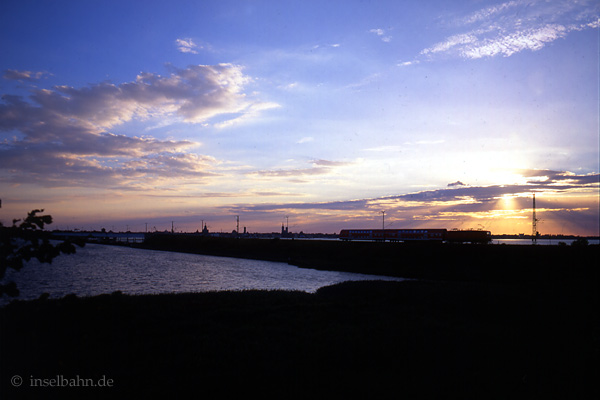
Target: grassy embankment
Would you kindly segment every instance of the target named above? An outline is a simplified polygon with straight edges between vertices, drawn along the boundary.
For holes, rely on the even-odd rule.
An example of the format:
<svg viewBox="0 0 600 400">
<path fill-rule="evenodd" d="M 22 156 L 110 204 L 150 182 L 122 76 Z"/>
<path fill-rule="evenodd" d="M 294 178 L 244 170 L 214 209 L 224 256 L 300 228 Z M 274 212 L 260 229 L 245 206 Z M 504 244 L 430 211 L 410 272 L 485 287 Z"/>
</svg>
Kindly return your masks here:
<svg viewBox="0 0 600 400">
<path fill-rule="evenodd" d="M 186 234 L 156 234 L 149 237 L 141 247 L 153 249 L 286 262 L 301 267 L 420 279 L 483 282 L 505 282 L 510 283 L 583 277 L 598 276 L 598 270 L 590 260 L 598 259 L 600 246 L 550 246 L 443 244 L 421 243 L 408 244 L 394 243 L 264 239 L 213 238 Z"/>
<path fill-rule="evenodd" d="M 316 294 L 276 291 L 256 291 L 143 296 L 110 295 L 14 303 L 0 310 L 1 398 L 28 394 L 39 398 L 94 397 L 108 398 L 125 393 L 137 398 L 146 393 L 166 395 L 188 389 L 197 397 L 208 397 L 234 391 L 244 396 L 275 394 L 280 398 L 352 394 L 372 398 L 390 392 L 395 396 L 441 398 L 571 398 L 594 398 L 597 388 L 600 335 L 598 280 L 594 270 L 582 267 L 586 257 L 598 255 L 598 247 L 569 254 L 573 265 L 551 266 L 552 274 L 539 275 L 539 271 L 509 282 L 502 276 L 493 283 L 493 274 L 474 275 L 484 279 L 460 280 L 457 269 L 446 282 L 351 282 L 321 289 Z M 114 381 L 113 388 L 27 388 L 30 378 L 50 378 L 58 374 L 91 378 L 106 376 Z M 16 374 L 26 378 L 23 387 L 13 388 L 9 379 Z M 413 249 L 431 258 L 436 250 Z M 466 260 L 462 268 L 468 270 L 470 254 L 463 253 Z M 459 246 L 465 250 L 482 251 L 479 247 Z M 431 265 L 424 261 L 417 264 L 421 270 Z M 366 264 L 372 273 L 377 264 Z M 560 262 L 559 253 L 550 253 Z M 498 262 L 498 255 L 488 263 Z"/>
</svg>

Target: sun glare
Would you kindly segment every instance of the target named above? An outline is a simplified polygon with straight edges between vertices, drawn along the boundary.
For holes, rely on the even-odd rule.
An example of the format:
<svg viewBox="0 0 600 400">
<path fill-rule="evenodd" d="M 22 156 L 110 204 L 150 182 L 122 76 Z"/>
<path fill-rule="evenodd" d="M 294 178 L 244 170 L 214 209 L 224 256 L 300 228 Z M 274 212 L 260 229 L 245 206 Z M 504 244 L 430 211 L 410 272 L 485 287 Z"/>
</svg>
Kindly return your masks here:
<svg viewBox="0 0 600 400">
<path fill-rule="evenodd" d="M 516 206 L 516 196 L 509 194 L 504 194 L 500 199 L 498 203 L 500 209 L 505 210 L 514 210 Z"/>
</svg>

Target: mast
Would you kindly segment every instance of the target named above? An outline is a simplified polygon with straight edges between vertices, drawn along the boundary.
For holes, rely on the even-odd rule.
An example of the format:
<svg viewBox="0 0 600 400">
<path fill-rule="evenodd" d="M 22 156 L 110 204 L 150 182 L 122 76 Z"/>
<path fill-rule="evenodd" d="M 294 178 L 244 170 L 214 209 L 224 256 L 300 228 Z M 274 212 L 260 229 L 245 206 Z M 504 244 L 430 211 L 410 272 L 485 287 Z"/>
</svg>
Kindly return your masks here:
<svg viewBox="0 0 600 400">
<path fill-rule="evenodd" d="M 538 220 L 536 216 L 536 208 L 535 197 L 535 193 L 533 193 L 533 204 L 532 225 L 532 244 L 536 244 L 537 242 L 537 233 L 538 235 L 537 226 L 537 222 Z"/>
</svg>

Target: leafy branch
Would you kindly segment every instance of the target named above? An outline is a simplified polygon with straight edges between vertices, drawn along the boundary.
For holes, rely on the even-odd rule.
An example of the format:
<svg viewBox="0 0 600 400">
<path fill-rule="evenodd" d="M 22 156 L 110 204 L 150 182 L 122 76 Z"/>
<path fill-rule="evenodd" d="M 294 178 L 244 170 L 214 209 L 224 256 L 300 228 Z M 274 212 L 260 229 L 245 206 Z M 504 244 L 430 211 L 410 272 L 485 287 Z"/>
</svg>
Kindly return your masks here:
<svg viewBox="0 0 600 400">
<path fill-rule="evenodd" d="M 0 222 L 0 280 L 3 279 L 8 268 L 18 271 L 22 269 L 25 263 L 35 258 L 42 263 L 51 263 L 54 258 L 61 254 L 72 254 L 76 252 L 74 244 L 70 240 L 55 244 L 50 243 L 50 236 L 49 232 L 44 231 L 44 227 L 52 223 L 52 217 L 48 215 L 40 215 L 44 210 L 37 209 L 30 212 L 24 220 L 14 219 L 11 227 L 5 227 Z M 0 284 L 0 296 L 4 294 L 13 297 L 19 296 L 19 292 L 14 281 L 6 284 Z M 76 242 L 78 246 L 83 246 L 85 242 Z"/>
</svg>

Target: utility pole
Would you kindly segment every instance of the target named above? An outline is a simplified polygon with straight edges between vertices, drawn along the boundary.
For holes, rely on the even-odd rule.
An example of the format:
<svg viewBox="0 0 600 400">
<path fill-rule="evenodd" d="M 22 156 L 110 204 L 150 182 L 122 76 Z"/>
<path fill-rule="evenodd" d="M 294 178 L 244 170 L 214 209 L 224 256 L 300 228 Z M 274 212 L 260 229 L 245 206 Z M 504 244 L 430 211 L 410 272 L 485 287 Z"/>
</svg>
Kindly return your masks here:
<svg viewBox="0 0 600 400">
<path fill-rule="evenodd" d="M 239 216 L 240 215 L 236 216 L 237 222 L 236 229 L 236 233 L 238 237 L 239 235 Z"/>
</svg>

